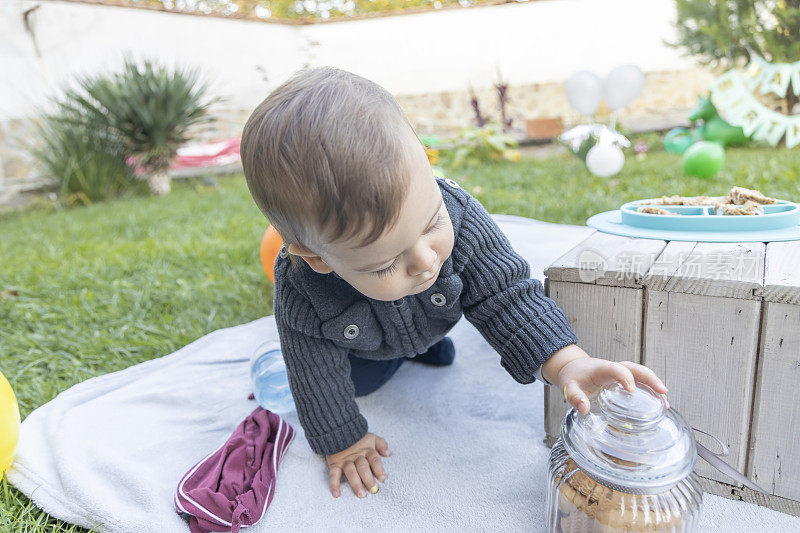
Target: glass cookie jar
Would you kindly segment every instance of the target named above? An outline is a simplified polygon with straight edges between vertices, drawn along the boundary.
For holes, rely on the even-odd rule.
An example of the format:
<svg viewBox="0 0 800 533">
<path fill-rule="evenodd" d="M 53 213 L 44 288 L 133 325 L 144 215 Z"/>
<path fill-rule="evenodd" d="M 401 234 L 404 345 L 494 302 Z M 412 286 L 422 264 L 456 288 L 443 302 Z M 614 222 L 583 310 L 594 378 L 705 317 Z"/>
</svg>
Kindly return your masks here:
<svg viewBox="0 0 800 533">
<path fill-rule="evenodd" d="M 702 490 L 694 470 L 697 452 L 692 430 L 680 414 L 666 407 L 664 399 L 645 384 L 638 383 L 634 392 L 628 392 L 618 384 L 603 388 L 592 403 L 589 414 L 581 415 L 575 408 L 569 411 L 561 427 L 561 435 L 550 453 L 547 502 L 547 531 L 560 533 L 589 532 L 688 532 L 697 530 L 702 503 Z"/>
</svg>

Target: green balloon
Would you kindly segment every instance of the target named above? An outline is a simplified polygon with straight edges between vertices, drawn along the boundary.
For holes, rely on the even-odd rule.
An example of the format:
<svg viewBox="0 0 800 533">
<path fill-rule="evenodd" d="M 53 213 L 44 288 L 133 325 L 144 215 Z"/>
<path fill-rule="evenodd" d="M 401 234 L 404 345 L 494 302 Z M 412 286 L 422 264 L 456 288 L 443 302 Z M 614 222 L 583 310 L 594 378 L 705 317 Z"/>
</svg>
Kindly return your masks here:
<svg viewBox="0 0 800 533">
<path fill-rule="evenodd" d="M 683 168 L 684 174 L 701 178 L 709 178 L 715 175 L 723 166 L 725 157 L 724 150 L 721 145 L 715 142 L 702 141 L 696 143 L 688 148 L 684 153 L 683 158 Z"/>
<path fill-rule="evenodd" d="M 423 135 L 419 136 L 420 141 L 426 146 L 431 147 L 436 147 L 441 145 L 441 140 L 439 136 L 431 134 L 433 135 Z"/>
<path fill-rule="evenodd" d="M 675 154 L 682 154 L 692 145 L 699 140 L 695 135 L 695 133 L 685 128 L 678 127 L 670 130 L 666 135 L 664 141 L 664 145 L 667 152 Z"/>
</svg>

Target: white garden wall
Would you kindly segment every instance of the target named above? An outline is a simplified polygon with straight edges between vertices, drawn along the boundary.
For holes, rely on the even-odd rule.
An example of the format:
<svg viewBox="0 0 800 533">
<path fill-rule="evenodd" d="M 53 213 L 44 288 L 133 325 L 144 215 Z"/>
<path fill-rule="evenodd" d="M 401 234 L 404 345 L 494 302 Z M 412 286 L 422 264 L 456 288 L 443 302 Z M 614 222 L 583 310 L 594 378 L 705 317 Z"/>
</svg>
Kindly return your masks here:
<svg viewBox="0 0 800 533">
<path fill-rule="evenodd" d="M 223 120 L 204 136 L 237 134 L 252 109 L 278 84 L 304 65 L 335 65 L 374 80 L 396 95 L 422 133 L 469 124 L 472 118 L 465 86 L 469 83 L 489 99 L 499 71 L 508 82 L 516 116 L 523 119 L 550 113 L 572 118 L 558 84 L 578 69 L 589 69 L 603 75 L 620 63 L 634 63 L 658 78 L 646 90 L 658 90 L 666 72 L 685 70 L 692 76 L 674 77 L 688 86 L 672 106 L 669 97 L 660 97 L 648 114 L 685 109 L 697 90 L 688 80 L 698 78 L 698 70 L 677 51 L 666 46 L 664 40 L 673 38 L 674 0 L 546 0 L 305 25 L 292 25 L 170 13 L 161 11 L 65 1 L 0 0 L 0 197 L 12 184 L 33 179 L 35 170 L 15 139 L 27 133 L 26 121 L 75 74 L 117 68 L 124 54 L 201 67 L 211 84 L 212 92 L 228 99 L 217 111 Z M 30 9 L 27 29 L 22 15 Z"/>
</svg>

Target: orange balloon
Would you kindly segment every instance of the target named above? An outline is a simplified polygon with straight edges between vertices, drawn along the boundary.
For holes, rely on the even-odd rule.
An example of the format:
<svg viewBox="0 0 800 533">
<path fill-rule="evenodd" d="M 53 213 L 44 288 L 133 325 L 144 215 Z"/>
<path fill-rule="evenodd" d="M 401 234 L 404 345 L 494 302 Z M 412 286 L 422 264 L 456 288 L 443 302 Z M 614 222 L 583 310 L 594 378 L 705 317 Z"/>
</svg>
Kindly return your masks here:
<svg viewBox="0 0 800 533">
<path fill-rule="evenodd" d="M 262 239 L 260 249 L 260 254 L 262 266 L 270 281 L 274 284 L 274 264 L 283 242 L 281 237 L 273 226 L 269 226 L 266 231 Z"/>
</svg>

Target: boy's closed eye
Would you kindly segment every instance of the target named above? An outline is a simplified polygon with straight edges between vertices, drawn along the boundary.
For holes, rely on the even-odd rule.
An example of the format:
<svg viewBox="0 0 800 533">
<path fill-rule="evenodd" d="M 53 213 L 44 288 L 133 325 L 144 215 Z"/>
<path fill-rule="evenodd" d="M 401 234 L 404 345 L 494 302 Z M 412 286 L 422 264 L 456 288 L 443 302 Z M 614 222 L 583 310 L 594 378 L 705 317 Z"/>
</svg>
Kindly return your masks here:
<svg viewBox="0 0 800 533">
<path fill-rule="evenodd" d="M 379 270 L 370 273 L 380 278 L 386 277 L 392 274 L 396 269 L 400 256 L 397 256 L 391 265 Z M 428 235 L 444 226 L 444 218 L 440 210 L 439 214 L 431 226 L 423 232 L 423 235 Z"/>
<path fill-rule="evenodd" d="M 423 235 L 427 235 L 434 232 L 438 229 L 441 229 L 444 225 L 444 218 L 440 212 L 432 226 L 423 232 Z"/>
<path fill-rule="evenodd" d="M 391 265 L 383 269 L 376 271 L 370 273 L 380 278 L 386 277 L 393 273 L 396 269 L 399 258 L 399 255 Z"/>
</svg>

